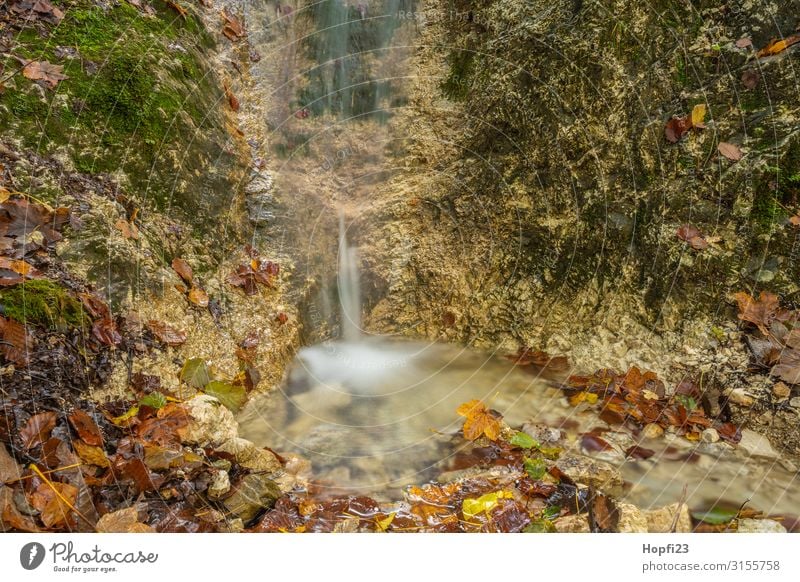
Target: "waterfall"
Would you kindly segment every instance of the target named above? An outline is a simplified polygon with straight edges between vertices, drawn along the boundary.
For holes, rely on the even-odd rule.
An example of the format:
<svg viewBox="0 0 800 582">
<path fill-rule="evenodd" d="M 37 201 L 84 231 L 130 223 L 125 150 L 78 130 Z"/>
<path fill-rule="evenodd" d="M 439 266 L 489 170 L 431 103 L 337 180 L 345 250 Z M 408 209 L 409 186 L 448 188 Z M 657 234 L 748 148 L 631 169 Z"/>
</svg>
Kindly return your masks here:
<svg viewBox="0 0 800 582">
<path fill-rule="evenodd" d="M 344 213 L 341 212 L 339 218 L 339 257 L 338 290 L 341 312 L 341 335 L 344 340 L 350 342 L 358 341 L 361 336 L 361 310 L 360 285 L 357 249 L 348 245 L 346 234 Z"/>
</svg>

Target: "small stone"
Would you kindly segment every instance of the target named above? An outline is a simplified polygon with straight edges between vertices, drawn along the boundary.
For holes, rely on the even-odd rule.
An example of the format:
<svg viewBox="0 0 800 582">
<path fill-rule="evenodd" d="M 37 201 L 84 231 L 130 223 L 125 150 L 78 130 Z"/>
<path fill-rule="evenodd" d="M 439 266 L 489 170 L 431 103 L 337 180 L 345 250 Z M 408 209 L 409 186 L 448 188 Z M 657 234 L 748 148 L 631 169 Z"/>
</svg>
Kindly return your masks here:
<svg viewBox="0 0 800 582">
<path fill-rule="evenodd" d="M 605 462 L 578 455 L 564 455 L 556 463 L 556 467 L 577 483 L 592 486 L 601 492 L 611 496 L 618 496 L 622 494 L 623 480 L 622 476 L 617 468 L 610 464 Z"/>
<path fill-rule="evenodd" d="M 207 491 L 208 496 L 213 499 L 218 499 L 227 494 L 231 488 L 230 478 L 227 472 L 222 470 L 217 470 L 213 475 Z"/>
<path fill-rule="evenodd" d="M 664 430 L 661 426 L 657 424 L 652 423 L 644 426 L 641 433 L 644 438 L 651 439 L 656 439 L 660 437 L 664 434 Z"/>
<path fill-rule="evenodd" d="M 739 519 L 737 531 L 739 533 L 788 533 L 785 527 L 777 521 L 769 519 Z"/>
<path fill-rule="evenodd" d="M 525 423 L 521 431 L 529 435 L 539 443 L 554 443 L 560 440 L 562 436 L 561 430 L 544 424 Z"/>
<path fill-rule="evenodd" d="M 553 523 L 558 533 L 590 533 L 590 528 L 587 515 L 583 514 L 584 515 L 569 515 L 556 519 Z"/>
<path fill-rule="evenodd" d="M 708 428 L 703 430 L 701 434 L 701 438 L 702 442 L 709 443 L 715 443 L 719 441 L 720 437 L 717 431 L 713 428 Z"/>
<path fill-rule="evenodd" d="M 243 477 L 229 496 L 223 502 L 224 507 L 232 514 L 240 518 L 246 523 L 253 519 L 261 510 L 272 508 L 277 500 L 282 494 L 278 486 L 270 479 L 263 475 L 253 473 Z"/>
<path fill-rule="evenodd" d="M 180 431 L 182 442 L 190 444 L 196 444 L 203 447 L 222 443 L 237 436 L 237 423 L 231 411 L 220 403 L 217 399 L 208 395 L 202 394 L 190 399 L 186 404 L 190 417 L 189 425 Z"/>
<path fill-rule="evenodd" d="M 788 398 L 791 394 L 791 390 L 785 383 L 781 382 L 777 382 L 772 389 L 772 393 L 775 398 L 779 400 L 784 400 Z"/>
<path fill-rule="evenodd" d="M 728 394 L 728 401 L 742 406 L 749 407 L 753 405 L 755 401 L 753 397 L 746 393 L 744 389 L 740 388 L 732 389 Z"/>
<path fill-rule="evenodd" d="M 618 526 L 617 531 L 621 533 L 648 533 L 648 522 L 643 513 L 639 508 L 631 504 L 621 502 L 617 502 L 616 505 L 619 516 Z"/>
<path fill-rule="evenodd" d="M 664 507 L 656 509 L 644 511 L 644 516 L 647 522 L 648 533 L 671 533 L 673 522 L 675 522 L 675 533 L 690 533 L 692 530 L 692 523 L 688 505 L 675 503 Z M 677 520 L 674 519 L 677 511 L 679 514 Z"/>
<path fill-rule="evenodd" d="M 280 462 L 274 454 L 267 450 L 260 448 L 250 441 L 242 438 L 234 438 L 224 442 L 216 450 L 233 455 L 239 465 L 245 468 L 255 472 L 271 473 L 277 471 L 281 466 Z"/>
<path fill-rule="evenodd" d="M 741 429 L 741 439 L 738 444 L 739 448 L 746 452 L 751 456 L 763 457 L 773 459 L 777 459 L 781 456 L 776 452 L 767 438 L 749 429 Z"/>
<path fill-rule="evenodd" d="M 800 396 L 796 397 L 790 398 L 789 405 L 796 409 L 800 409 Z"/>
</svg>

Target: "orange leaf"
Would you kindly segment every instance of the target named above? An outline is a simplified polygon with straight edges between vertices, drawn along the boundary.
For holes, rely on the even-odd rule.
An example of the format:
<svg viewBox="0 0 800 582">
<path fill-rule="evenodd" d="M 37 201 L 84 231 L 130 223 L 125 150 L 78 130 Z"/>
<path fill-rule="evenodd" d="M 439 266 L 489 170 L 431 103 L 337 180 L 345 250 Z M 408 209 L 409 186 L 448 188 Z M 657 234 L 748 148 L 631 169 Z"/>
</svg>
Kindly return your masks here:
<svg viewBox="0 0 800 582">
<path fill-rule="evenodd" d="M 69 417 L 70 424 L 73 426 L 81 439 L 87 444 L 93 446 L 98 446 L 102 445 L 102 435 L 96 423 L 89 414 L 81 410 L 75 410 Z"/>
<path fill-rule="evenodd" d="M 193 279 L 193 271 L 191 267 L 184 259 L 176 257 L 172 261 L 171 265 L 173 269 L 186 283 L 191 284 Z"/>
<path fill-rule="evenodd" d="M 466 417 L 463 428 L 464 437 L 469 440 L 475 440 L 484 435 L 491 440 L 497 440 L 500 435 L 501 425 L 500 420 L 502 417 L 494 411 L 487 409 L 481 401 L 477 400 L 472 400 L 458 407 L 457 412 L 460 415 Z"/>
<path fill-rule="evenodd" d="M 773 40 L 764 48 L 758 51 L 757 55 L 758 57 L 773 56 L 778 54 L 795 44 L 800 43 L 800 35 L 796 34 L 780 40 Z"/>
</svg>

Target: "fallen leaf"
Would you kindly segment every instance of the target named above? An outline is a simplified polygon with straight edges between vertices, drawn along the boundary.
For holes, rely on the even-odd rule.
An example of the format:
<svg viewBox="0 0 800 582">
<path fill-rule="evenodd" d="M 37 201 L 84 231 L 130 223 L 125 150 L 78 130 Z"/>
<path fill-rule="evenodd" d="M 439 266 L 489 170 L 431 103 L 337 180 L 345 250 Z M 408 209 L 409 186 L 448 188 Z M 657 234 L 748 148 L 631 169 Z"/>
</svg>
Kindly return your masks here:
<svg viewBox="0 0 800 582">
<path fill-rule="evenodd" d="M 673 116 L 667 123 L 664 130 L 667 141 L 671 143 L 676 143 L 691 129 L 692 125 L 691 118 L 687 116 L 677 117 Z"/>
<path fill-rule="evenodd" d="M 176 445 L 180 443 L 180 438 L 178 431 L 188 425 L 189 416 L 184 407 L 178 404 L 171 403 L 158 410 L 156 417 L 145 420 L 136 428 L 137 435 L 143 440 L 164 446 L 171 445 Z"/>
<path fill-rule="evenodd" d="M 245 36 L 244 24 L 235 16 L 228 13 L 226 9 L 221 12 L 222 19 L 224 19 L 224 23 L 222 32 L 230 41 L 235 41 Z"/>
<path fill-rule="evenodd" d="M 179 16 L 185 20 L 188 13 L 188 10 L 173 0 L 166 0 L 166 4 L 172 9 L 179 14 Z"/>
<path fill-rule="evenodd" d="M 205 361 L 199 358 L 191 358 L 186 360 L 180 374 L 180 379 L 195 388 L 202 389 L 211 381 L 211 378 Z"/>
<path fill-rule="evenodd" d="M 46 440 L 49 436 L 56 423 L 57 417 L 56 412 L 48 411 L 31 416 L 25 426 L 20 432 L 20 436 L 24 445 L 25 449 L 30 449 Z"/>
<path fill-rule="evenodd" d="M 676 232 L 677 236 L 682 240 L 689 243 L 691 247 L 697 250 L 702 250 L 708 247 L 709 243 L 696 227 L 689 225 L 682 225 Z"/>
<path fill-rule="evenodd" d="M 122 342 L 122 337 L 118 330 L 115 321 L 109 317 L 94 322 L 92 329 L 93 336 L 102 343 L 109 346 L 115 346 Z"/>
<path fill-rule="evenodd" d="M 72 444 L 78 457 L 87 464 L 102 467 L 109 467 L 110 465 L 108 458 L 102 448 L 98 446 L 91 446 L 79 440 L 75 440 Z"/>
<path fill-rule="evenodd" d="M 779 308 L 779 298 L 773 293 L 762 291 L 757 301 L 748 294 L 744 292 L 735 293 L 734 297 L 738 305 L 739 312 L 738 317 L 740 320 L 755 324 L 762 332 L 765 336 L 769 336 L 769 328 L 777 313 Z"/>
<path fill-rule="evenodd" d="M 542 479 L 547 471 L 547 466 L 543 459 L 536 459 L 526 458 L 523 463 L 523 467 L 529 477 L 535 481 Z"/>
<path fill-rule="evenodd" d="M 789 223 L 793 226 L 800 226 L 800 215 L 793 215 L 793 216 L 789 218 Z"/>
<path fill-rule="evenodd" d="M 720 525 L 729 523 L 738 516 L 738 508 L 716 507 L 711 507 L 713 508 L 703 511 L 692 511 L 691 515 L 695 520 L 714 525 Z"/>
<path fill-rule="evenodd" d="M 738 48 L 744 49 L 745 48 L 749 48 L 753 46 L 752 40 L 750 38 L 744 37 L 739 39 L 735 42 L 735 46 Z"/>
<path fill-rule="evenodd" d="M 198 287 L 192 287 L 188 294 L 188 298 L 191 303 L 199 307 L 207 307 L 209 304 L 209 296 L 202 288 Z"/>
<path fill-rule="evenodd" d="M 60 81 L 68 79 L 68 77 L 62 73 L 63 69 L 63 65 L 56 65 L 52 64 L 47 61 L 28 61 L 23 68 L 22 73 L 27 78 L 35 81 L 40 80 L 44 84 L 51 89 L 55 88 Z"/>
<path fill-rule="evenodd" d="M 463 427 L 463 433 L 465 438 L 469 440 L 475 440 L 483 435 L 493 441 L 499 438 L 501 426 L 500 421 L 500 416 L 492 410 L 486 408 L 484 404 L 478 400 L 472 400 L 459 406 L 456 412 L 461 416 L 466 418 Z"/>
<path fill-rule="evenodd" d="M 99 428 L 93 418 L 89 414 L 77 408 L 68 418 L 70 423 L 76 431 L 81 439 L 87 444 L 93 446 L 101 446 L 103 442 L 102 435 Z"/>
<path fill-rule="evenodd" d="M 64 525 L 73 509 L 78 492 L 77 488 L 69 484 L 52 481 L 48 483 L 41 483 L 31 496 L 31 503 L 33 507 L 40 511 L 40 518 L 45 527 L 52 528 Z"/>
<path fill-rule="evenodd" d="M 186 332 L 178 330 L 175 328 L 163 322 L 155 320 L 149 320 L 146 324 L 146 326 L 159 341 L 169 346 L 179 346 L 186 342 L 187 338 Z"/>
<path fill-rule="evenodd" d="M 705 104 L 698 104 L 694 106 L 691 115 L 691 123 L 692 127 L 701 129 L 705 127 L 704 122 L 706 115 L 707 108 Z"/>
<path fill-rule="evenodd" d="M 22 468 L 8 452 L 4 443 L 0 442 L 0 484 L 4 484 L 13 481 L 19 480 L 22 474 Z"/>
<path fill-rule="evenodd" d="M 0 532 L 7 531 L 13 529 L 28 532 L 36 532 L 40 530 L 31 518 L 22 514 L 17 507 L 11 487 L 0 486 Z"/>
<path fill-rule="evenodd" d="M 175 257 L 172 261 L 171 265 L 173 269 L 187 284 L 191 285 L 193 280 L 193 271 L 191 267 L 184 259 Z"/>
<path fill-rule="evenodd" d="M 759 72 L 753 69 L 747 69 L 742 73 L 741 80 L 742 83 L 745 88 L 751 90 L 758 86 L 761 78 Z"/>
<path fill-rule="evenodd" d="M 10 362 L 18 366 L 27 366 L 29 362 L 29 356 L 30 350 L 33 344 L 33 340 L 25 326 L 13 320 L 0 316 L 0 353 Z"/>
<path fill-rule="evenodd" d="M 138 229 L 135 224 L 124 219 L 121 218 L 116 221 L 115 226 L 122 234 L 123 238 L 128 239 L 139 240 L 139 234 Z"/>
<path fill-rule="evenodd" d="M 519 431 L 510 439 L 509 443 L 514 446 L 526 449 L 530 449 L 536 447 L 538 448 L 539 444 L 536 440 L 526 433 Z"/>
<path fill-rule="evenodd" d="M 240 104 L 238 100 L 233 93 L 227 83 L 224 83 L 223 86 L 226 98 L 230 107 L 232 111 L 237 112 L 240 110 Z"/>
<path fill-rule="evenodd" d="M 784 51 L 791 46 L 800 42 L 800 34 L 795 34 L 780 40 L 773 39 L 765 47 L 758 51 L 757 55 L 759 58 L 763 57 L 776 55 Z"/>
<path fill-rule="evenodd" d="M 625 452 L 626 457 L 641 460 L 647 459 L 655 455 L 655 451 L 642 447 L 635 445 L 629 447 Z"/>
<path fill-rule="evenodd" d="M 215 397 L 225 406 L 229 409 L 234 412 L 238 411 L 244 403 L 246 399 L 246 390 L 244 386 L 237 386 L 218 381 L 211 381 L 204 387 L 203 391 L 207 394 Z"/>
<path fill-rule="evenodd" d="M 102 516 L 98 521 L 96 525 L 96 529 L 98 533 L 150 533 L 156 531 L 148 525 L 139 522 L 138 509 L 135 505 L 133 506 L 108 513 Z"/>
<path fill-rule="evenodd" d="M 726 142 L 719 142 L 718 149 L 721 154 L 728 159 L 733 161 L 737 161 L 741 160 L 744 154 L 739 147 L 733 144 Z"/>
<path fill-rule="evenodd" d="M 593 494 L 588 506 L 589 512 L 590 531 L 600 533 L 608 533 L 617 531 L 619 520 L 619 513 L 615 503 L 611 498 L 601 494 Z"/>
<path fill-rule="evenodd" d="M 474 499 L 464 499 L 462 503 L 462 514 L 465 520 L 469 520 L 474 518 L 481 513 L 488 513 L 498 504 L 500 499 L 513 499 L 513 494 L 509 491 L 496 491 L 498 492 L 488 493 Z"/>
</svg>

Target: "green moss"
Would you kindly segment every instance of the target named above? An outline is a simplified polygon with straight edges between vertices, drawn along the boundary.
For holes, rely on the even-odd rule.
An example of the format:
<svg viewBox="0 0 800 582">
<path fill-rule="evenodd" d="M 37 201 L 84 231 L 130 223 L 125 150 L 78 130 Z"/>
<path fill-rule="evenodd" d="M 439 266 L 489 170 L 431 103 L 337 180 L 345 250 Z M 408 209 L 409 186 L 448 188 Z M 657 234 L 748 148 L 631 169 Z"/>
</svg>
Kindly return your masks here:
<svg viewBox="0 0 800 582">
<path fill-rule="evenodd" d="M 456 101 L 463 101 L 469 96 L 469 81 L 475 67 L 475 52 L 464 50 L 454 50 L 450 55 L 448 59 L 449 65 L 449 72 L 447 77 L 442 83 L 441 88 L 444 95 L 450 99 Z"/>
<path fill-rule="evenodd" d="M 141 190 L 157 181 L 163 149 L 173 149 L 173 144 L 189 143 L 199 127 L 217 123 L 221 128 L 221 117 L 208 116 L 222 95 L 213 75 L 209 75 L 202 61 L 203 53 L 214 41 L 194 16 L 182 19 L 161 0 L 152 3 L 157 11 L 156 17 L 146 17 L 124 1 L 105 10 L 90 0 L 62 1 L 65 18 L 42 37 L 31 28 L 20 31 L 18 55 L 62 64 L 68 79 L 60 82 L 56 88 L 45 92 L 47 104 L 30 81 L 18 76 L 16 89 L 10 88 L 0 99 L 0 124 L 23 138 L 25 146 L 47 152 L 69 143 L 76 167 L 83 172 L 96 173 L 122 169 L 129 175 L 135 188 Z M 72 47 L 80 57 L 68 58 L 55 56 L 55 47 Z M 165 180 L 175 179 L 172 167 L 163 172 Z M 14 60 L 6 59 L 6 66 L 18 66 Z M 151 197 L 160 207 L 162 200 Z"/>
<path fill-rule="evenodd" d="M 25 324 L 38 325 L 52 329 L 58 329 L 67 326 L 78 327 L 87 321 L 81 303 L 69 295 L 66 289 L 51 281 L 50 280 L 30 280 L 16 286 L 0 291 L 0 305 L 5 316 Z"/>
</svg>

